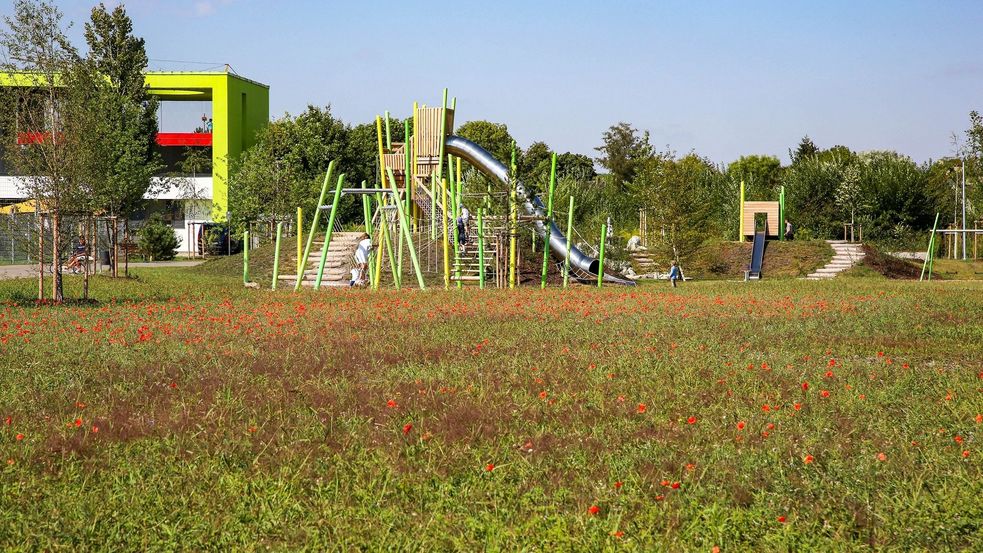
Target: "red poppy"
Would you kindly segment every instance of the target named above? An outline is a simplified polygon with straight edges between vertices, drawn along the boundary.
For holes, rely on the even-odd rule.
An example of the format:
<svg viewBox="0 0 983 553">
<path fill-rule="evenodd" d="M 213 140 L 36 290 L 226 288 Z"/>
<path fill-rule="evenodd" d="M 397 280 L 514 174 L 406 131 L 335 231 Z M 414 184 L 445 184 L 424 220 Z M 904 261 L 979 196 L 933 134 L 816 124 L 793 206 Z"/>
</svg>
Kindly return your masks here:
<svg viewBox="0 0 983 553">
<path fill-rule="evenodd" d="M 647 408 L 645 404 L 643 403 L 639 403 L 637 407 L 637 413 L 641 414 L 646 412 Z"/>
<path fill-rule="evenodd" d="M 616 489 L 621 489 L 623 485 L 623 483 L 624 482 L 618 481 L 614 483 L 615 490 Z"/>
<path fill-rule="evenodd" d="M 691 424 L 695 424 L 697 422 L 697 418 L 695 416 L 691 416 L 687 418 L 687 423 L 693 425 Z"/>
<path fill-rule="evenodd" d="M 591 505 L 588 509 L 588 513 L 592 516 L 596 515 L 600 512 L 600 508 L 596 505 Z"/>
<path fill-rule="evenodd" d="M 803 462 L 806 464 L 810 464 L 814 462 L 814 457 L 811 455 L 807 455 L 803 458 Z"/>
<path fill-rule="evenodd" d="M 825 377 L 828 378 L 832 378 L 834 375 L 833 371 L 829 370 L 825 373 Z"/>
<path fill-rule="evenodd" d="M 624 532 L 619 530 L 620 531 L 615 531 L 611 533 L 611 535 L 619 539 L 623 538 Z"/>
<path fill-rule="evenodd" d="M 809 383 L 807 382 L 803 382 L 801 386 L 804 391 L 808 390 L 809 386 Z"/>
<path fill-rule="evenodd" d="M 83 422 L 82 419 L 78 418 L 74 420 L 74 423 L 75 427 L 79 427 L 81 426 Z"/>
<path fill-rule="evenodd" d="M 387 407 L 393 409 L 397 407 L 398 407 L 398 405 L 396 401 L 392 399 L 389 399 L 386 404 Z"/>
<path fill-rule="evenodd" d="M 12 423 L 12 418 L 11 416 L 7 416 L 4 420 L 4 424 L 9 427 Z"/>
<path fill-rule="evenodd" d="M 665 499 L 665 496 L 661 494 L 659 494 L 655 496 L 656 501 L 661 501 Z"/>
<path fill-rule="evenodd" d="M 740 431 L 744 429 L 746 425 L 747 424 L 743 421 L 739 421 L 736 426 L 737 426 L 737 430 Z"/>
<path fill-rule="evenodd" d="M 764 404 L 761 408 L 763 412 L 768 412 L 772 409 L 771 408 L 768 404 Z"/>
<path fill-rule="evenodd" d="M 795 403 L 793 406 L 793 407 L 796 411 L 801 410 L 802 405 L 799 403 Z"/>
<path fill-rule="evenodd" d="M 177 386 L 176 382 L 171 382 L 169 385 L 170 388 L 175 389 L 177 388 Z"/>
<path fill-rule="evenodd" d="M 962 444 L 964 440 L 963 440 L 962 436 L 957 435 L 954 437 L 954 441 L 959 444 Z"/>
<path fill-rule="evenodd" d="M 681 483 L 679 482 L 674 482 L 671 484 L 671 488 L 674 489 L 679 489 L 681 485 Z"/>
<path fill-rule="evenodd" d="M 877 454 L 877 459 L 882 462 L 887 460 L 887 457 L 885 453 L 881 452 Z"/>
<path fill-rule="evenodd" d="M 544 400 L 546 399 L 548 395 L 546 391 L 544 390 L 539 393 L 539 398 Z"/>
<path fill-rule="evenodd" d="M 413 427 L 412 423 L 408 423 L 403 426 L 402 431 L 403 434 L 406 435 L 410 433 Z"/>
<path fill-rule="evenodd" d="M 965 450 L 961 453 L 964 458 L 968 458 L 970 456 L 970 452 L 969 450 Z"/>
<path fill-rule="evenodd" d="M 820 393 L 820 394 L 823 398 L 827 398 L 830 396 L 830 392 L 827 390 L 822 390 Z"/>
<path fill-rule="evenodd" d="M 24 434 L 20 433 L 19 433 L 15 436 L 15 440 L 20 441 L 24 439 Z"/>
<path fill-rule="evenodd" d="M 983 414 L 977 414 L 975 418 L 976 423 L 978 424 L 983 423 Z M 8 416 L 8 421 L 9 421 L 9 417 Z M 9 426 L 9 422 L 7 423 Z"/>
<path fill-rule="evenodd" d="M 490 463 L 486 465 L 485 470 L 486 472 L 490 472 L 494 470 L 495 469 L 495 465 L 492 463 Z"/>
<path fill-rule="evenodd" d="M 779 516 L 778 515 L 777 520 L 779 523 L 785 523 L 786 521 L 786 517 L 784 516 Z"/>
<path fill-rule="evenodd" d="M 660 483 L 663 487 L 668 487 L 670 484 L 671 483 L 667 480 L 663 479 Z"/>
</svg>

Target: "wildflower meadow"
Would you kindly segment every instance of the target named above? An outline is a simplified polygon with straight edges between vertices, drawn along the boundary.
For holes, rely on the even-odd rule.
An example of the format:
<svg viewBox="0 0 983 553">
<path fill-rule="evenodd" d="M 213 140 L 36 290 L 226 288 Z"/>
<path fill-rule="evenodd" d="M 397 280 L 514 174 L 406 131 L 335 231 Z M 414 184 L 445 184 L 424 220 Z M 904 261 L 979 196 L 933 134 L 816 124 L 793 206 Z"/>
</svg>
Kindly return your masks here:
<svg viewBox="0 0 983 553">
<path fill-rule="evenodd" d="M 979 549 L 983 544 L 983 486 L 980 435 L 983 425 L 983 290 L 978 283 L 905 283 L 844 278 L 831 282 L 771 281 L 747 287 L 726 282 L 689 283 L 675 290 L 665 286 L 517 290 L 273 292 L 243 289 L 233 277 L 206 277 L 181 269 L 140 270 L 136 280 L 93 279 L 93 304 L 34 305 L 29 280 L 0 282 L 0 322 L 0 549 L 12 550 L 296 549 L 369 549 L 846 550 Z"/>
</svg>

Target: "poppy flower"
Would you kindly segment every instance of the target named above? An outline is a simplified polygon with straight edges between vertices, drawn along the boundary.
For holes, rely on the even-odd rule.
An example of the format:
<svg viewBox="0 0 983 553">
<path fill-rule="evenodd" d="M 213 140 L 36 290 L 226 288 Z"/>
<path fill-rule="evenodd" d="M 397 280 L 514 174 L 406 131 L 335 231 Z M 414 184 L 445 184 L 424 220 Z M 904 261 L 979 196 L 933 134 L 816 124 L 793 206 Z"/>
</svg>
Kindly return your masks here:
<svg viewBox="0 0 983 553">
<path fill-rule="evenodd" d="M 681 485 L 681 483 L 679 482 L 674 482 L 671 484 L 671 488 L 674 489 L 679 489 Z"/>
<path fill-rule="evenodd" d="M 600 510 L 599 506 L 595 505 L 591 505 L 588 509 L 588 513 L 592 516 L 597 515 L 600 511 Z"/>
<path fill-rule="evenodd" d="M 670 484 L 671 483 L 667 480 L 663 479 L 660 483 L 663 487 L 668 487 Z"/>
<path fill-rule="evenodd" d="M 786 517 L 784 516 L 778 516 L 776 520 L 780 523 L 785 523 L 786 521 Z"/>
<path fill-rule="evenodd" d="M 687 418 L 687 423 L 693 425 L 691 424 L 695 424 L 697 422 L 697 418 L 695 416 L 691 416 Z"/>
<path fill-rule="evenodd" d="M 659 494 L 655 496 L 655 500 L 657 501 L 661 501 L 665 499 L 665 496 L 661 494 Z"/>
<path fill-rule="evenodd" d="M 970 452 L 969 450 L 965 450 L 961 453 L 964 458 L 968 458 L 970 456 Z"/>
<path fill-rule="evenodd" d="M 831 378 L 835 376 L 834 375 L 833 371 L 829 370 L 825 373 L 825 377 L 827 378 Z"/>
<path fill-rule="evenodd" d="M 803 458 L 803 462 L 806 464 L 810 464 L 814 462 L 814 457 L 811 455 L 807 455 Z"/>
<path fill-rule="evenodd" d="M 4 420 L 4 424 L 9 427 L 12 423 L 12 418 L 11 416 L 7 416 Z"/>
<path fill-rule="evenodd" d="M 21 433 L 17 433 L 15 437 L 15 440 L 19 441 L 23 440 L 25 436 Z"/>
<path fill-rule="evenodd" d="M 643 403 L 639 403 L 637 407 L 637 413 L 642 414 L 646 412 L 647 408 L 647 406 Z"/>
<path fill-rule="evenodd" d="M 769 412 L 771 409 L 770 405 L 766 404 L 761 407 L 763 412 Z"/>
<path fill-rule="evenodd" d="M 887 457 L 885 453 L 881 452 L 877 454 L 877 459 L 882 462 L 887 460 Z"/>
<path fill-rule="evenodd" d="M 485 470 L 486 472 L 490 472 L 494 470 L 495 469 L 495 465 L 492 463 L 490 463 L 486 465 Z"/>
<path fill-rule="evenodd" d="M 743 421 L 739 421 L 736 426 L 738 431 L 740 431 L 744 429 L 746 425 L 747 424 Z"/>
<path fill-rule="evenodd" d="M 803 391 L 807 391 L 809 387 L 809 383 L 807 382 L 803 382 L 801 386 Z"/>
<path fill-rule="evenodd" d="M 408 423 L 403 426 L 402 431 L 403 434 L 406 435 L 410 433 L 413 427 L 412 423 Z"/>
<path fill-rule="evenodd" d="M 962 437 L 962 436 L 957 435 L 954 437 L 954 441 L 959 444 L 962 444 L 964 440 Z"/>
<path fill-rule="evenodd" d="M 616 489 L 621 489 L 623 485 L 623 483 L 624 482 L 618 481 L 614 483 L 615 490 Z"/>
<path fill-rule="evenodd" d="M 611 535 L 619 539 L 623 538 L 624 532 L 619 530 L 620 531 L 615 531 L 611 533 Z"/>
<path fill-rule="evenodd" d="M 94 425 L 93 425 L 91 429 L 91 432 L 94 433 L 98 433 L 99 431 L 99 427 Z"/>
<path fill-rule="evenodd" d="M 983 423 L 983 414 L 977 414 L 975 418 L 976 423 L 978 424 Z M 9 418 L 8 416 L 8 420 L 9 422 Z"/>
<path fill-rule="evenodd" d="M 81 418 L 77 418 L 76 420 L 75 418 L 74 425 L 75 427 L 79 427 L 81 426 L 83 422 Z"/>
<path fill-rule="evenodd" d="M 802 405 L 799 403 L 795 403 L 793 406 L 793 407 L 796 411 L 801 410 Z"/>
<path fill-rule="evenodd" d="M 386 404 L 387 408 L 393 409 L 397 407 L 398 407 L 398 405 L 396 401 L 392 399 L 389 399 Z"/>
<path fill-rule="evenodd" d="M 820 393 L 820 394 L 823 398 L 827 398 L 830 396 L 830 392 L 827 390 L 822 390 Z"/>
<path fill-rule="evenodd" d="M 540 399 L 545 400 L 548 396 L 547 392 L 544 390 L 545 391 L 541 391 L 538 395 Z"/>
</svg>

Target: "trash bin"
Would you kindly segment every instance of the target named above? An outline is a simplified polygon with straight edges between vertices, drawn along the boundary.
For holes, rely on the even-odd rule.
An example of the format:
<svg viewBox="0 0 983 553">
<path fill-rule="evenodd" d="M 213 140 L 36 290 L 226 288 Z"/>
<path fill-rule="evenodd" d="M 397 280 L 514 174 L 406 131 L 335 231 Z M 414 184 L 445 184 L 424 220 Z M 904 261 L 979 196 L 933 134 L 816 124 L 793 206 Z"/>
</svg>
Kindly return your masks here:
<svg viewBox="0 0 983 553">
<path fill-rule="evenodd" d="M 109 250 L 101 250 L 99 253 L 99 259 L 100 265 L 105 266 L 111 265 L 111 259 Z"/>
</svg>

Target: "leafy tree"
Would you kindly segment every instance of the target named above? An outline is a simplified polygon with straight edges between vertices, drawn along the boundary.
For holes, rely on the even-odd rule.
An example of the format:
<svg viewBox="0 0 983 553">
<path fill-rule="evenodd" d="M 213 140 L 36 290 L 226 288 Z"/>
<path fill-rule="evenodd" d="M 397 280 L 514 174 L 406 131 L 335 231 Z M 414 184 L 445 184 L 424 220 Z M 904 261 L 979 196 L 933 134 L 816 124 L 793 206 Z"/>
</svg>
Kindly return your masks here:
<svg viewBox="0 0 983 553">
<path fill-rule="evenodd" d="M 616 186 L 623 187 L 634 180 L 635 176 L 647 160 L 652 157 L 654 151 L 649 142 L 649 133 L 646 131 L 639 136 L 639 131 L 626 122 L 620 122 L 603 133 L 603 144 L 594 149 L 602 154 L 597 159 L 599 163 L 609 171 Z"/>
<path fill-rule="evenodd" d="M 642 167 L 637 179 L 637 187 L 643 191 L 652 221 L 660 229 L 662 253 L 674 259 L 685 258 L 694 251 L 706 240 L 712 229 L 713 188 L 720 174 L 711 162 L 692 153 L 677 160 L 671 152 L 650 157 Z"/>
<path fill-rule="evenodd" d="M 94 154 L 105 158 L 100 162 L 90 164 L 89 178 L 93 184 L 93 198 L 100 209 L 113 217 L 113 248 L 118 251 L 116 224 L 122 218 L 128 226 L 129 214 L 143 205 L 145 196 L 151 191 L 154 176 L 163 166 L 153 149 L 157 128 L 156 114 L 157 100 L 147 92 L 144 75 L 148 62 L 144 40 L 134 36 L 132 22 L 121 4 L 110 11 L 101 3 L 92 9 L 90 19 L 85 25 L 84 36 L 89 49 L 88 60 L 95 72 L 103 78 L 96 81 L 91 110 L 100 118 L 100 125 L 90 137 L 89 143 Z M 118 256 L 114 256 L 113 275 L 118 275 Z"/>
<path fill-rule="evenodd" d="M 480 120 L 465 122 L 456 129 L 455 134 L 476 143 L 491 154 L 498 160 L 507 166 L 510 162 L 514 140 L 505 124 L 501 124 Z M 519 156 L 517 151 L 517 163 L 521 163 Z"/>
<path fill-rule="evenodd" d="M 744 181 L 746 186 L 746 199 L 751 200 L 769 201 L 777 198 L 777 190 L 781 183 L 782 168 L 779 159 L 773 156 L 756 155 L 742 156 L 727 166 L 727 174 L 739 181 Z"/>
<path fill-rule="evenodd" d="M 1 107 L 4 120 L 3 128 L 9 135 L 3 142 L 7 144 L 17 144 L 17 131 L 37 133 L 39 140 L 25 147 L 9 147 L 4 150 L 6 160 L 18 177 L 19 185 L 28 197 L 34 198 L 41 210 L 47 211 L 52 233 L 52 262 L 54 269 L 51 294 L 53 299 L 60 302 L 64 299 L 61 270 L 62 222 L 64 214 L 73 210 L 85 199 L 76 170 L 78 152 L 85 134 L 78 129 L 86 126 L 88 114 L 84 109 L 79 109 L 80 99 L 73 96 L 74 88 L 61 86 L 80 60 L 77 53 L 66 36 L 61 13 L 56 6 L 46 0 L 15 0 L 13 16 L 4 17 L 5 29 L 0 30 L 0 44 L 6 61 L 0 67 L 2 71 L 15 74 L 24 80 L 23 86 L 5 88 Z M 43 299 L 43 251 L 39 251 L 39 299 Z"/>
<path fill-rule="evenodd" d="M 531 187 L 540 188 L 548 181 L 551 162 L 552 152 L 545 142 L 538 141 L 530 145 L 523 154 L 519 167 L 519 177 L 526 185 Z"/>
</svg>

